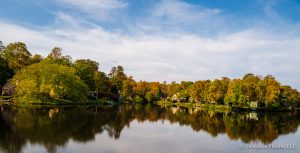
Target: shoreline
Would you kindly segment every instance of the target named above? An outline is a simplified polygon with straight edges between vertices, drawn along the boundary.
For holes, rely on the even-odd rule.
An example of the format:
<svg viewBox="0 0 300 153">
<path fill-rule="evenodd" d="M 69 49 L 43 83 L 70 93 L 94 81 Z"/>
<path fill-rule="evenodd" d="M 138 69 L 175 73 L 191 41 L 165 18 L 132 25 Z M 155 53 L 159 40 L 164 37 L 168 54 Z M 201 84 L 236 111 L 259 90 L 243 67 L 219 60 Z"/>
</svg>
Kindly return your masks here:
<svg viewBox="0 0 300 153">
<path fill-rule="evenodd" d="M 8 101 L 4 101 L 0 100 L 0 106 L 5 105 L 11 106 L 32 107 L 36 106 L 39 107 L 63 106 L 69 107 L 76 106 L 100 106 L 115 105 L 130 104 L 134 105 L 137 104 L 141 104 L 143 105 L 148 104 L 152 104 L 165 107 L 180 107 L 196 109 L 213 111 L 220 112 L 249 112 L 253 111 L 258 112 L 291 112 L 300 110 L 300 108 L 291 109 L 283 108 L 280 109 L 276 108 L 265 108 L 259 107 L 261 108 L 239 107 L 235 107 L 223 105 L 213 104 L 188 103 L 180 102 L 175 102 L 177 103 L 172 102 L 158 101 L 141 103 L 129 102 L 125 101 L 121 102 L 111 101 L 112 100 L 97 99 L 99 100 L 90 99 L 86 102 L 74 102 L 67 100 L 55 99 L 57 100 L 50 100 L 47 102 L 40 102 L 32 101 L 20 102 Z"/>
<path fill-rule="evenodd" d="M 171 106 L 182 107 L 198 109 L 197 108 L 204 110 L 208 110 L 226 112 L 234 111 L 237 112 L 251 111 L 262 112 L 290 112 L 300 110 L 300 108 L 291 109 L 283 108 L 270 108 L 262 107 L 258 108 L 242 107 L 235 107 L 223 105 L 213 104 L 208 104 L 190 103 L 185 103 L 175 102 L 177 103 L 170 102 L 158 101 L 154 103 L 154 104 L 162 106 L 166 106 L 171 107 Z"/>
</svg>

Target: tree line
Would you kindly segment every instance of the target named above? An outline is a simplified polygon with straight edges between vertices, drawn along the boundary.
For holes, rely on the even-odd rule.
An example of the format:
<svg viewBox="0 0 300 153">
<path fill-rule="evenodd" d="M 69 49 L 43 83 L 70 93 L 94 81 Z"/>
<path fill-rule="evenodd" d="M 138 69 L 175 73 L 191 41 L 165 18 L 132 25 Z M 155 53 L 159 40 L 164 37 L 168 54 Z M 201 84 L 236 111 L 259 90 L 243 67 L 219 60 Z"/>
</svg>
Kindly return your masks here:
<svg viewBox="0 0 300 153">
<path fill-rule="evenodd" d="M 6 46 L 0 45 L 0 86 L 3 95 L 11 93 L 17 99 L 21 99 L 44 101 L 55 99 L 62 99 L 71 100 L 77 102 L 84 102 L 91 98 L 98 99 L 104 99 L 118 101 L 125 101 L 138 103 L 145 102 L 150 102 L 162 100 L 172 102 L 183 102 L 225 105 L 239 107 L 249 107 L 252 102 L 258 102 L 261 106 L 279 108 L 277 107 L 292 108 L 296 108 L 300 106 L 300 95 L 298 91 L 287 85 L 282 85 L 271 74 L 264 77 L 256 75 L 250 73 L 241 78 L 232 79 L 225 77 L 221 79 L 192 81 L 170 82 L 172 83 L 162 82 L 135 81 L 132 76 L 127 76 L 122 66 L 112 67 L 111 71 L 107 74 L 99 70 L 99 63 L 89 59 L 78 59 L 73 61 L 70 55 L 63 55 L 61 48 L 56 47 L 51 50 L 47 57 L 43 57 L 38 54 L 32 55 L 28 50 L 25 44 L 21 42 L 16 42 Z"/>
</svg>

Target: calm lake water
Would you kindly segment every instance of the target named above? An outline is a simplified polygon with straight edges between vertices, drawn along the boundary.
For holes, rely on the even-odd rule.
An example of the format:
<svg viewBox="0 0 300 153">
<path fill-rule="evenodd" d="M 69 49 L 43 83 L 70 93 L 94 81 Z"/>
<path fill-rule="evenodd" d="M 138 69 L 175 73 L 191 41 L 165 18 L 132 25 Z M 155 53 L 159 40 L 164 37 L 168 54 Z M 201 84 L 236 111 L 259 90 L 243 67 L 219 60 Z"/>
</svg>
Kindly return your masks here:
<svg viewBox="0 0 300 153">
<path fill-rule="evenodd" d="M 297 129 L 300 124 L 300 112 L 270 113 L 257 113 L 253 112 L 243 113 L 222 113 L 192 109 L 172 107 L 162 107 L 148 104 L 146 105 L 125 105 L 98 107 L 89 107 L 85 106 L 77 107 L 30 108 L 1 106 L 0 121 L 0 153 L 7 153 L 100 153 L 198 153 L 202 152 L 207 153 L 213 153 L 218 152 L 227 153 L 250 152 L 281 152 L 295 153 L 300 151 L 300 133 Z"/>
</svg>

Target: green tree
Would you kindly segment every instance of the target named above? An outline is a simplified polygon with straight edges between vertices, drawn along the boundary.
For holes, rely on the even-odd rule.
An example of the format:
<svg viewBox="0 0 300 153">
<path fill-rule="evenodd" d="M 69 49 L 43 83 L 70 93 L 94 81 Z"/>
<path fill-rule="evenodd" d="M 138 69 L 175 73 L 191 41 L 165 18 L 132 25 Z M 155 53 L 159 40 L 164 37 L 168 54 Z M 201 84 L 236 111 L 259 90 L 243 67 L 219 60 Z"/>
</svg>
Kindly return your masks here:
<svg viewBox="0 0 300 153">
<path fill-rule="evenodd" d="M 182 100 L 184 101 L 182 102 L 187 102 L 190 96 L 187 90 L 184 89 L 180 91 L 177 93 L 177 98 L 181 99 Z"/>
<path fill-rule="evenodd" d="M 72 65 L 72 60 L 71 56 L 67 55 L 65 56 L 63 56 L 62 51 L 62 49 L 58 47 L 54 47 L 48 55 L 47 58 L 44 59 L 45 62 L 52 64 L 56 64 L 70 66 Z"/>
<path fill-rule="evenodd" d="M 191 85 L 195 84 L 193 82 L 189 81 L 181 81 L 180 85 L 181 87 L 181 89 L 188 89 Z"/>
<path fill-rule="evenodd" d="M 114 94 L 118 94 L 119 95 L 120 91 L 121 93 L 122 85 L 123 81 L 127 79 L 127 77 L 125 73 L 124 72 L 124 68 L 122 66 L 112 67 L 110 74 L 109 72 L 109 77 L 111 81 L 112 87 L 112 91 Z"/>
<path fill-rule="evenodd" d="M 90 90 L 90 91 L 94 91 L 96 87 L 94 78 L 95 74 L 98 70 L 99 68 L 99 64 L 95 61 L 94 61 L 87 59 L 79 59 L 74 62 L 73 67 L 77 70 L 76 74 L 83 80 L 85 84 L 87 84 Z"/>
<path fill-rule="evenodd" d="M 107 97 L 110 93 L 110 87 L 111 87 L 109 78 L 107 76 L 104 72 L 98 72 L 100 71 L 96 72 L 95 71 L 94 77 L 95 85 L 96 89 L 95 87 L 97 94 L 97 98 Z"/>
<path fill-rule="evenodd" d="M 33 64 L 38 63 L 42 61 L 43 61 L 43 57 L 39 54 L 35 54 L 35 55 L 31 57 L 30 62 L 30 64 Z"/>
<path fill-rule="evenodd" d="M 5 48 L 5 47 L 2 42 L 1 40 L 0 42 L 0 96 L 2 93 L 2 89 L 5 84 L 6 84 L 9 79 L 13 77 L 14 73 L 13 69 L 10 68 L 8 64 L 8 62 L 4 57 L 3 59 L 3 55 Z"/>
<path fill-rule="evenodd" d="M 152 93 L 149 91 L 147 91 L 145 95 L 145 100 L 146 98 L 147 102 L 152 102 L 154 98 Z"/>
<path fill-rule="evenodd" d="M 13 70 L 9 68 L 8 64 L 6 60 L 0 56 L 0 89 L 3 89 L 2 88 L 2 86 L 6 83 L 8 79 L 12 78 L 14 74 Z M 2 93 L 1 90 L 0 91 L 0 95 Z"/>
<path fill-rule="evenodd" d="M 174 81 L 172 81 L 171 84 L 168 85 L 168 96 L 171 97 L 176 94 L 182 90 L 182 86 Z"/>
<path fill-rule="evenodd" d="M 83 82 L 76 74 L 76 69 L 66 66 L 55 64 L 37 63 L 39 64 L 34 64 L 24 68 L 13 77 L 12 83 L 16 85 L 16 92 L 15 96 L 21 99 L 35 100 L 39 100 L 41 101 L 49 99 L 67 99 L 75 101 L 81 101 L 81 102 L 86 100 L 88 88 Z"/>
<path fill-rule="evenodd" d="M 27 50 L 27 48 L 25 44 L 21 42 L 15 42 L 17 43 L 12 43 L 5 47 L 6 48 L 2 50 L 1 55 L 7 62 L 9 67 L 10 68 L 14 70 L 15 72 L 21 69 L 21 68 L 30 64 L 31 53 Z"/>
<path fill-rule="evenodd" d="M 133 102 L 138 103 L 144 102 L 143 101 L 143 99 L 137 95 L 133 98 Z"/>
<path fill-rule="evenodd" d="M 168 85 L 166 81 L 162 81 L 164 82 L 161 84 L 160 83 L 161 93 L 162 94 L 161 97 L 165 99 L 168 97 Z"/>
<path fill-rule="evenodd" d="M 241 79 L 233 79 L 229 84 L 227 92 L 224 99 L 224 103 L 227 105 L 239 107 L 243 105 L 245 97 L 243 93 L 243 84 Z"/>
</svg>

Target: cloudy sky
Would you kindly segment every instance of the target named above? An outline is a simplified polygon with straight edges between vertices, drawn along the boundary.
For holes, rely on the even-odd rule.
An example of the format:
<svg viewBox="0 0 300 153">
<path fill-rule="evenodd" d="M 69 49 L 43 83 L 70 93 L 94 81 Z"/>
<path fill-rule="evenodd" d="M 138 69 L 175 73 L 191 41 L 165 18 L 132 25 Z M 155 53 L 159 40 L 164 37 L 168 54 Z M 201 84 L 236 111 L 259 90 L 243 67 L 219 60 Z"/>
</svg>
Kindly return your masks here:
<svg viewBox="0 0 300 153">
<path fill-rule="evenodd" d="M 33 54 L 38 53 L 45 57 L 54 46 L 62 47 L 64 54 L 70 54 L 74 59 L 83 58 L 88 58 L 98 61 L 102 71 L 108 72 L 112 66 L 120 65 L 124 66 L 127 74 L 132 75 L 137 80 L 157 81 L 215 79 L 223 76 L 234 77 L 241 77 L 246 73 L 253 73 L 261 75 L 271 74 L 284 84 L 300 89 L 300 0 L 294 0 L 155 0 L 34 0 L 0 0 L 0 40 L 6 45 L 11 42 L 21 41 L 26 43 L 28 48 Z"/>
</svg>

